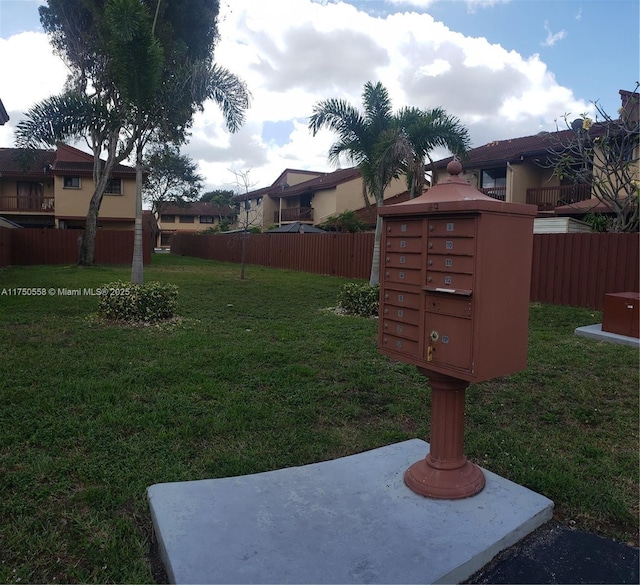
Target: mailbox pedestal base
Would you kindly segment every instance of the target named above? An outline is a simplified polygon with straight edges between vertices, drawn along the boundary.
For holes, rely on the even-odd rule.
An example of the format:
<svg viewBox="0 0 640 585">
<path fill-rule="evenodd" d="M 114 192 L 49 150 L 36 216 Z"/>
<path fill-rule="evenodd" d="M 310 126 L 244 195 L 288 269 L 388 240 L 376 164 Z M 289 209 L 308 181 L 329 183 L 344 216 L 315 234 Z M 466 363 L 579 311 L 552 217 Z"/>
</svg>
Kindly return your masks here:
<svg viewBox="0 0 640 585">
<path fill-rule="evenodd" d="M 404 479 L 406 484 L 412 491 L 427 497 L 439 499 L 460 499 L 475 495 L 481 491 L 485 484 L 485 479 L 479 467 L 467 460 L 463 453 L 465 394 L 468 382 L 428 370 L 420 370 L 428 378 L 432 391 L 430 452 L 425 458 L 411 465 L 405 473 Z"/>
</svg>

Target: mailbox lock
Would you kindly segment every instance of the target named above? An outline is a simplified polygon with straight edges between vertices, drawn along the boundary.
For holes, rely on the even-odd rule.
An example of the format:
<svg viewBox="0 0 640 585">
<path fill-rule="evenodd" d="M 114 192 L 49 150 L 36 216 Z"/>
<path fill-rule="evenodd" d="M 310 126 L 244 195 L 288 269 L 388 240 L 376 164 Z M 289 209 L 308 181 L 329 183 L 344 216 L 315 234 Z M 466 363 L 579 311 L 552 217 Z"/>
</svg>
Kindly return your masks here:
<svg viewBox="0 0 640 585">
<path fill-rule="evenodd" d="M 439 337 L 439 333 L 435 330 L 432 330 L 430 337 L 433 342 L 437 341 Z"/>
</svg>

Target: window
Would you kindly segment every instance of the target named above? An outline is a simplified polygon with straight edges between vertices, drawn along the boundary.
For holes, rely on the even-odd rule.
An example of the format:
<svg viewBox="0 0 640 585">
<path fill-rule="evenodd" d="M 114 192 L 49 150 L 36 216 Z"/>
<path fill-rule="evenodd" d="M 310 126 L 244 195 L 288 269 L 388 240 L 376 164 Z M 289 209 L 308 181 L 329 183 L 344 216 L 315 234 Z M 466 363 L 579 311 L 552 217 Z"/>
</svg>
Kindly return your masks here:
<svg viewBox="0 0 640 585">
<path fill-rule="evenodd" d="M 179 217 L 179 223 L 194 223 L 195 221 L 195 216 L 191 215 L 182 215 L 180 216 Z"/>
<path fill-rule="evenodd" d="M 43 193 L 43 183 L 35 182 L 17 181 L 17 209 L 20 210 L 41 211 L 44 202 Z"/>
<path fill-rule="evenodd" d="M 122 194 L 122 179 L 110 179 L 107 183 L 106 189 L 105 190 L 105 194 L 120 195 Z"/>
<path fill-rule="evenodd" d="M 161 234 L 161 238 L 160 245 L 163 246 L 170 246 L 170 241 L 173 234 L 170 232 L 162 232 Z"/>
<path fill-rule="evenodd" d="M 481 187 L 485 188 L 506 187 L 506 167 L 500 167 L 502 168 L 491 169 L 487 169 L 482 171 L 481 180 Z"/>
<path fill-rule="evenodd" d="M 81 186 L 80 177 L 76 176 L 63 176 L 63 188 L 68 189 L 79 189 Z"/>
<path fill-rule="evenodd" d="M 175 215 L 161 215 L 160 220 L 161 218 L 161 222 L 172 223 L 176 222 L 175 221 Z"/>
<path fill-rule="evenodd" d="M 204 223 L 211 224 L 213 223 L 213 216 L 209 216 L 204 215 L 200 216 L 200 223 Z"/>
</svg>

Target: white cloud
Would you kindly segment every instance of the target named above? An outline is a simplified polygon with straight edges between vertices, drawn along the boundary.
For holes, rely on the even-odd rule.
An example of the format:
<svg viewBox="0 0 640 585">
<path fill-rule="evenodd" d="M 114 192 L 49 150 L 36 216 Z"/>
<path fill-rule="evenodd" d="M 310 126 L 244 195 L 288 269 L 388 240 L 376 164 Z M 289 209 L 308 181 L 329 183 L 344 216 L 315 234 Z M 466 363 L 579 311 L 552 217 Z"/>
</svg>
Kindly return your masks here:
<svg viewBox="0 0 640 585">
<path fill-rule="evenodd" d="M 427 8 L 433 4 L 436 0 L 387 0 L 388 4 L 399 6 L 409 6 L 421 9 Z"/>
<path fill-rule="evenodd" d="M 191 141 L 184 151 L 199 163 L 200 172 L 205 175 L 207 188 L 230 186 L 234 178 L 230 171 L 251 169 L 251 178 L 260 188 L 269 184 L 287 167 L 328 171 L 333 169 L 326 157 L 335 136 L 326 130 L 313 137 L 306 126 L 314 104 L 328 98 L 342 98 L 360 108 L 363 83 L 380 80 L 388 89 L 395 109 L 408 105 L 426 108 L 441 106 L 467 124 L 475 147 L 499 139 L 531 134 L 554 128 L 554 120 L 567 111 L 588 111 L 588 104 L 576 99 L 570 89 L 560 85 L 537 54 L 528 58 L 482 38 L 465 37 L 425 13 L 401 12 L 373 16 L 343 2 L 233 0 L 230 4 L 222 3 L 219 22 L 220 38 L 215 50 L 216 62 L 245 79 L 253 96 L 245 125 L 235 136 L 226 132 L 222 115 L 215 104 L 206 104 L 205 111 L 194 118 Z M 53 55 L 43 34 L 27 33 L 0 41 L 0 61 L 3 65 L 2 99 L 13 119 L 0 130 L 0 146 L 12 146 L 11 128 L 20 114 L 35 102 L 61 90 L 65 75 L 63 63 Z M 270 127 L 270 139 L 263 138 L 263 122 L 291 122 Z M 272 140 L 275 129 L 283 134 Z M 419 7 L 416 1 L 403 3 Z"/>
<path fill-rule="evenodd" d="M 466 0 L 467 4 L 467 11 L 470 13 L 475 13 L 478 8 L 489 8 L 499 4 L 509 3 L 512 0 Z"/>
<path fill-rule="evenodd" d="M 549 27 L 549 22 L 545 20 L 544 27 L 547 33 L 546 39 L 541 43 L 542 46 L 551 47 L 555 45 L 558 41 L 564 39 L 567 34 L 565 30 L 561 30 L 557 33 L 553 33 Z"/>
<path fill-rule="evenodd" d="M 32 32 L 24 32 L 5 39 L 0 38 L 0 62 L 2 66 L 2 85 L 0 97 L 10 117 L 10 122 L 4 126 L 0 126 L 0 147 L 11 147 L 14 143 L 13 128 L 23 115 L 34 103 L 61 91 L 68 71 L 61 59 L 53 54 L 46 36 L 42 33 Z"/>
</svg>

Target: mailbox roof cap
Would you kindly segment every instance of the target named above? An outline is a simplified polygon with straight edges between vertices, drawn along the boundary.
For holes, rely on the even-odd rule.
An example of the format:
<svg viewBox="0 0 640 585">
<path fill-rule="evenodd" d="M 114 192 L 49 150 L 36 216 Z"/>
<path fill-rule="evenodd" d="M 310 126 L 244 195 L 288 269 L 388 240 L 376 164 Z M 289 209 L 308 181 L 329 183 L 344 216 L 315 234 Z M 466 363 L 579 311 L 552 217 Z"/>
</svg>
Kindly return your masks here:
<svg viewBox="0 0 640 585">
<path fill-rule="evenodd" d="M 457 211 L 491 211 L 499 213 L 507 213 L 515 215 L 528 215 L 535 216 L 537 212 L 537 206 L 524 204 L 506 203 L 492 198 L 484 194 L 475 188 L 466 180 L 459 176 L 462 169 L 461 163 L 455 159 L 446 166 L 450 176 L 446 178 L 417 198 L 401 203 L 379 208 L 377 213 L 382 216 L 411 215 L 427 213 Z"/>
</svg>

